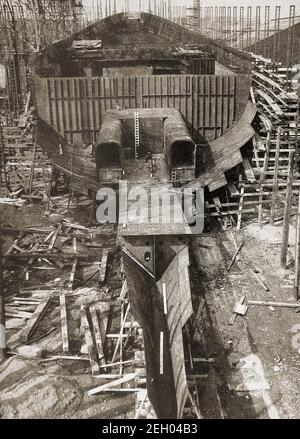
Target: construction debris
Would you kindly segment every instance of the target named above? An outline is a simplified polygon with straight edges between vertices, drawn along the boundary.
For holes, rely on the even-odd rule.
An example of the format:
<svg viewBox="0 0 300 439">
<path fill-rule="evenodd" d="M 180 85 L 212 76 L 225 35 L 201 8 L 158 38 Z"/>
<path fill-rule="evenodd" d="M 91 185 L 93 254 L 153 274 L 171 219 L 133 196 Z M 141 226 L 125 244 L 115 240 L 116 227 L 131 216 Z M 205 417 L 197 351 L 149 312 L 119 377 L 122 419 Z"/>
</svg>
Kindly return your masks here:
<svg viewBox="0 0 300 439">
<path fill-rule="evenodd" d="M 279 307 L 292 308 L 299 308 L 300 306 L 300 302 L 298 303 L 286 302 L 282 302 L 264 301 L 257 301 L 249 300 L 248 303 L 248 305 L 265 306 Z"/>
<path fill-rule="evenodd" d="M 291 4 L 288 17 L 280 17 L 280 6 L 275 6 L 273 19 L 269 5 L 262 9 L 242 6 L 201 8 L 196 0 L 190 8 L 163 2 L 140 2 L 140 12 L 131 12 L 130 5 L 96 1 L 90 8 L 80 2 L 31 2 L 30 8 L 15 0 L 8 0 L 0 8 L 0 31 L 3 43 L 0 55 L 0 218 L 1 224 L 0 281 L 0 417 L 120 417 L 132 417 L 136 419 L 175 418 L 194 419 L 236 417 L 294 417 L 299 403 L 292 373 L 297 370 L 298 338 L 300 235 L 299 109 L 297 41 L 298 24 L 295 6 Z M 258 358 L 273 340 L 283 339 L 276 347 L 275 366 Z M 164 212 L 171 202 L 161 199 L 155 207 L 147 205 L 161 189 L 180 203 Z M 263 362 L 273 371 L 275 393 L 264 377 Z M 248 312 L 249 306 L 266 306 L 271 312 Z M 282 285 L 278 266 L 285 270 L 286 285 Z M 285 301 L 288 290 L 293 290 L 293 302 Z M 267 238 L 268 233 L 279 234 L 278 242 Z M 248 233 L 254 223 L 261 233 Z M 142 213 L 135 222 L 130 220 L 135 213 Z M 286 333 L 295 335 L 292 341 L 285 339 Z"/>
</svg>

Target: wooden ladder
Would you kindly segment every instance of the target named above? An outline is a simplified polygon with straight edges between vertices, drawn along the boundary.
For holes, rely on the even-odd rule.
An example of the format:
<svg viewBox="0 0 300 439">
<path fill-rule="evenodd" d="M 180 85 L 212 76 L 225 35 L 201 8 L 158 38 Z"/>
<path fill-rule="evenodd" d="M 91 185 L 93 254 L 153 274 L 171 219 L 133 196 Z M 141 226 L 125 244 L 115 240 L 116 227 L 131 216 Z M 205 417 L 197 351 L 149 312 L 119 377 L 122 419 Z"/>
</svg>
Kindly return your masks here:
<svg viewBox="0 0 300 439">
<path fill-rule="evenodd" d="M 138 151 L 140 144 L 140 133 L 139 114 L 140 113 L 136 112 L 134 114 L 134 127 L 135 145 L 135 158 L 138 158 Z"/>
</svg>

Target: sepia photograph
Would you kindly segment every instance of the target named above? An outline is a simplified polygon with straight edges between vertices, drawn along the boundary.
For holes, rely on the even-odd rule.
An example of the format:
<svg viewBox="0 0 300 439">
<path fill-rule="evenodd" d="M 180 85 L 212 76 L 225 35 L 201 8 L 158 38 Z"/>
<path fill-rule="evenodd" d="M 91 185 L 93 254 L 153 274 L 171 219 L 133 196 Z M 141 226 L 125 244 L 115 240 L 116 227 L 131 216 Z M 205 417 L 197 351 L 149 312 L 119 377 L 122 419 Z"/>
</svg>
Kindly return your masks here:
<svg viewBox="0 0 300 439">
<path fill-rule="evenodd" d="M 96 436 L 119 434 L 125 437 L 136 437 L 140 434 L 200 434 L 204 420 L 300 419 L 300 146 L 299 119 L 300 87 L 300 2 L 276 0 L 159 0 L 0 0 L 0 421 L 15 420 L 67 420 L 96 420 Z"/>
</svg>

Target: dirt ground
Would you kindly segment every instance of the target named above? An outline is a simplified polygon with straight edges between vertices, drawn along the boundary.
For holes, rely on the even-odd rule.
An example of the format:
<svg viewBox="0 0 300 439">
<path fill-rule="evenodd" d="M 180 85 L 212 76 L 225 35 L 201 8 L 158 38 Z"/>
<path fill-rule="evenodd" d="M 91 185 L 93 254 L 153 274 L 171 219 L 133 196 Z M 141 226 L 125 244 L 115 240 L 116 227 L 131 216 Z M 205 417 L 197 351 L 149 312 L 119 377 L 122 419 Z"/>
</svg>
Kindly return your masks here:
<svg viewBox="0 0 300 439">
<path fill-rule="evenodd" d="M 198 279 L 199 283 L 198 293 L 206 298 L 206 311 L 203 319 L 206 326 L 205 334 L 206 356 L 214 358 L 214 364 L 210 367 L 208 380 L 200 385 L 199 391 L 201 395 L 202 411 L 205 416 L 212 418 L 300 418 L 299 400 L 300 396 L 299 368 L 300 364 L 300 339 L 296 332 L 300 330 L 299 309 L 290 309 L 281 307 L 249 306 L 246 316 L 237 316 L 233 325 L 229 325 L 235 304 L 240 297 L 245 296 L 245 304 L 249 300 L 272 301 L 282 302 L 295 301 L 292 296 L 293 274 L 294 269 L 292 260 L 295 231 L 291 225 L 288 270 L 279 270 L 280 262 L 281 227 L 265 225 L 262 229 L 255 224 L 250 224 L 242 229 L 237 236 L 237 243 L 243 242 L 243 246 L 229 272 L 227 268 L 235 249 L 230 235 L 221 235 L 207 246 L 206 252 L 215 253 L 215 259 L 205 263 L 202 258 L 198 263 Z M 258 270 L 269 291 L 265 291 L 253 274 L 253 270 Z M 193 243 L 194 252 L 197 256 L 197 246 Z M 254 366 L 247 369 L 249 362 Z M 243 368 L 246 363 L 247 372 Z"/>
<path fill-rule="evenodd" d="M 51 332 L 39 340 L 19 347 L 18 335 L 24 321 L 11 318 L 7 320 L 7 335 L 10 357 L 0 365 L 0 418 L 134 418 L 135 397 L 131 394 L 105 394 L 88 396 L 87 391 L 106 382 L 106 380 L 92 376 L 90 363 L 86 355 L 87 360 L 68 360 L 44 361 L 44 357 L 62 355 L 61 326 L 58 297 L 56 295 L 36 331 L 33 338 Z M 67 307 L 70 348 L 68 355 L 79 355 L 83 338 L 80 333 L 80 306 L 82 302 L 87 306 L 97 304 L 106 297 L 97 283 L 93 279 L 82 287 L 77 287 L 80 283 L 74 285 L 76 289 L 67 298 Z M 28 227 L 38 227 L 51 225 L 57 218 L 45 215 L 45 208 L 40 204 L 17 207 L 0 205 L 0 223 L 3 228 L 11 227 L 21 229 Z M 72 205 L 69 211 L 66 209 L 68 197 L 62 197 L 59 201 L 55 214 L 82 225 L 87 225 L 89 221 L 89 207 Z M 44 283 L 47 289 L 48 282 L 58 281 L 57 290 L 61 288 L 61 281 L 70 275 L 70 265 L 61 269 L 34 272 L 34 281 Z M 116 272 L 120 266 L 120 254 L 116 249 L 108 267 L 112 278 L 116 278 Z M 10 273 L 13 282 L 13 288 L 17 288 L 19 278 L 22 286 L 27 285 L 21 267 Z M 116 248 L 116 237 L 115 233 L 110 236 L 97 236 L 97 243 Z M 1 236 L 4 241 L 2 247 L 3 253 L 9 248 L 16 236 L 6 233 Z M 78 273 L 80 281 L 91 274 L 85 267 L 86 273 Z M 99 249 L 90 249 L 96 260 L 100 258 Z M 62 245 L 59 239 L 56 245 Z"/>
</svg>

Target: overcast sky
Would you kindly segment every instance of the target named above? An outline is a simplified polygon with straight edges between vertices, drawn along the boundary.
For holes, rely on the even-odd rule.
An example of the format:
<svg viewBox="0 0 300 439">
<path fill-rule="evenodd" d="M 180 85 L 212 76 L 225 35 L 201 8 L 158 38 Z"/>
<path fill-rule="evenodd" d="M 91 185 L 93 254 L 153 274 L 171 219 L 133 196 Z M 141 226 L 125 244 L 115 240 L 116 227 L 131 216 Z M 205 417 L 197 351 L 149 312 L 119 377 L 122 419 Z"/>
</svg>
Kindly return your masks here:
<svg viewBox="0 0 300 439">
<path fill-rule="evenodd" d="M 275 10 L 275 6 L 281 6 L 281 17 L 288 16 L 289 10 L 289 5 L 296 5 L 296 10 L 297 16 L 300 12 L 300 4 L 299 0 L 290 1 L 276 0 L 223 0 L 219 1 L 215 0 L 206 0 L 201 2 L 202 6 L 244 6 L 252 6 L 252 8 L 259 5 L 263 8 L 267 5 L 271 6 L 271 11 Z M 191 6 L 193 4 L 193 0 L 171 0 L 172 6 L 179 5 Z M 83 0 L 84 5 L 90 8 L 94 5 L 96 11 L 97 0 Z M 131 10 L 138 10 L 139 0 L 129 0 Z M 122 10 L 122 7 L 126 0 L 116 0 L 117 4 L 118 10 Z M 142 2 L 147 8 L 148 0 L 142 0 Z M 102 0 L 103 8 L 105 4 L 105 0 Z M 113 5 L 113 0 L 111 0 L 111 4 Z M 157 0 L 158 3 L 161 0 Z"/>
</svg>

